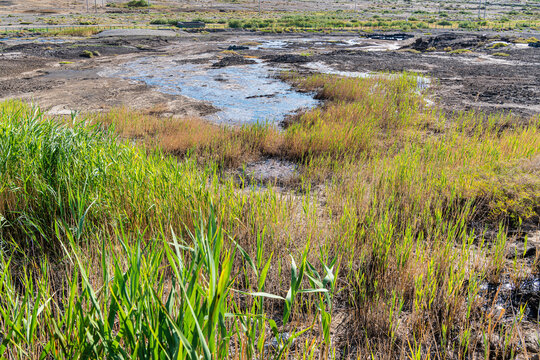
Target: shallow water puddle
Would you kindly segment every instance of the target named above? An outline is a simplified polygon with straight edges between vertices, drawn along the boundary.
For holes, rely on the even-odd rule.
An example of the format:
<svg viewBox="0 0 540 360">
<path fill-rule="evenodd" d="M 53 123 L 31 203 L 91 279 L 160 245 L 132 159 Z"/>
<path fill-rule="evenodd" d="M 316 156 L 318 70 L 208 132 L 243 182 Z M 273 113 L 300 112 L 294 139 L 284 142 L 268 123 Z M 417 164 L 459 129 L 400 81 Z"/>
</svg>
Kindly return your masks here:
<svg viewBox="0 0 540 360">
<path fill-rule="evenodd" d="M 364 51 L 380 51 L 395 50 L 399 49 L 402 45 L 400 41 L 387 41 L 379 42 L 360 37 L 347 38 L 343 39 L 328 40 L 315 37 L 316 38 L 297 38 L 273 40 L 262 41 L 261 44 L 250 48 L 256 50 L 263 50 L 284 49 L 292 46 L 298 49 L 303 49 L 307 50 L 315 48 L 319 49 L 324 49 L 335 46 L 342 47 L 351 47 L 358 48 Z"/>
<path fill-rule="evenodd" d="M 391 41 L 375 42 L 372 40 L 364 38 L 353 38 L 351 39 L 346 39 L 342 41 L 339 45 L 344 46 L 355 47 L 359 47 L 360 50 L 365 51 L 382 51 L 397 50 L 403 45 L 398 41 Z"/>
<path fill-rule="evenodd" d="M 293 46 L 293 45 L 301 49 L 308 49 L 315 46 L 322 46 L 326 43 L 318 39 L 302 38 L 295 38 L 291 39 L 275 40 L 270 40 L 264 41 L 259 45 L 251 48 L 257 50 L 267 50 L 284 49 Z"/>
<path fill-rule="evenodd" d="M 207 118 L 216 122 L 240 125 L 244 123 L 262 122 L 266 121 L 277 124 L 287 115 L 303 108 L 311 108 L 320 103 L 309 94 L 297 92 L 289 85 L 278 79 L 271 77 L 276 70 L 262 63 L 220 68 L 215 68 L 208 64 L 179 64 L 172 59 L 153 57 L 147 57 L 124 64 L 121 68 L 99 73 L 103 76 L 117 76 L 143 82 L 151 86 L 155 86 L 158 90 L 171 95 L 181 95 L 209 102 L 221 110 Z"/>
<path fill-rule="evenodd" d="M 282 49 L 288 46 L 288 42 L 284 40 L 270 40 L 268 41 L 264 41 L 259 45 L 253 47 L 253 49 L 257 50 L 262 49 Z"/>
</svg>

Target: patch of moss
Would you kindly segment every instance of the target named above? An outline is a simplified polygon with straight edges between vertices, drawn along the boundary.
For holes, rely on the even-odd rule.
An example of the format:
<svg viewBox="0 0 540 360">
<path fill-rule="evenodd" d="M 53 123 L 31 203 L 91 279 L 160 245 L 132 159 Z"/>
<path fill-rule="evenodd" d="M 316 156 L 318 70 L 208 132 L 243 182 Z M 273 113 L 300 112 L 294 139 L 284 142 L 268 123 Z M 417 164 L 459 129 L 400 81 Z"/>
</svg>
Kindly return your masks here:
<svg viewBox="0 0 540 360">
<path fill-rule="evenodd" d="M 89 58 L 93 58 L 94 55 L 92 51 L 86 50 L 85 50 L 81 52 L 80 56 L 83 57 Z"/>
<path fill-rule="evenodd" d="M 83 50 L 81 54 L 80 55 L 81 57 L 92 58 L 95 56 L 101 56 L 101 54 L 97 51 Z"/>
<path fill-rule="evenodd" d="M 462 49 L 458 49 L 450 51 L 451 54 L 456 54 L 471 53 L 471 50 L 467 49 L 463 49 L 462 47 Z"/>
<path fill-rule="evenodd" d="M 507 43 L 501 42 L 497 42 L 495 43 L 488 47 L 488 48 L 493 49 L 497 49 L 503 47 L 507 47 L 508 45 Z"/>
<path fill-rule="evenodd" d="M 415 49 L 405 49 L 400 51 L 412 53 L 415 54 L 420 54 L 421 52 Z"/>
</svg>

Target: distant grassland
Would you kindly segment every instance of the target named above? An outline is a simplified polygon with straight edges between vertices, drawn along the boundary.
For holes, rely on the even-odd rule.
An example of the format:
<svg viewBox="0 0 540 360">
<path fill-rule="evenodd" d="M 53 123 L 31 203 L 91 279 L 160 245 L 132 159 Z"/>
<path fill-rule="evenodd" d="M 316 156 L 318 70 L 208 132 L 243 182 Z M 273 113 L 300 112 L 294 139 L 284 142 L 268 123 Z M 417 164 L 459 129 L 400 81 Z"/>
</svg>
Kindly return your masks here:
<svg viewBox="0 0 540 360">
<path fill-rule="evenodd" d="M 469 20 L 451 20 L 433 13 L 431 17 L 419 15 L 411 16 L 405 19 L 396 18 L 390 15 L 375 15 L 370 18 L 354 12 L 315 12 L 299 14 L 265 14 L 261 16 L 256 14 L 246 14 L 235 17 L 234 13 L 221 16 L 203 13 L 196 17 L 190 17 L 189 20 L 202 21 L 208 24 L 209 28 L 229 28 L 274 31 L 278 32 L 296 30 L 365 29 L 409 30 L 438 28 L 479 30 L 486 29 L 508 30 L 513 29 L 539 29 L 540 21 L 536 20 L 510 20 L 506 18 L 486 20 L 473 19 Z M 151 20 L 150 24 L 159 25 L 175 25 L 180 21 L 188 20 L 183 18 L 171 18 L 164 17 Z"/>
<path fill-rule="evenodd" d="M 509 30 L 540 30 L 540 20 L 533 15 L 526 19 L 514 16 L 491 17 L 485 20 L 479 19 L 470 14 L 466 16 L 462 14 L 456 17 L 451 17 L 446 13 L 416 11 L 408 16 L 401 12 L 395 14 L 384 10 L 379 14 L 365 14 L 361 12 L 345 11 L 312 12 L 296 13 L 271 12 L 235 11 L 219 13 L 206 11 L 188 12 L 159 11 L 146 13 L 107 14 L 107 16 L 89 15 L 67 16 L 51 18 L 39 18 L 33 23 L 9 23 L 8 25 L 20 26 L 22 30 L 4 30 L 4 33 L 20 32 L 30 34 L 38 32 L 50 36 L 90 36 L 108 28 L 144 28 L 156 26 L 174 27 L 181 21 L 203 21 L 207 30 L 218 29 L 240 29 L 269 32 L 324 31 L 338 30 L 343 31 L 370 31 L 375 30 L 402 31 L 435 29 L 490 30 L 502 31 Z M 57 25 L 70 26 L 56 29 Z"/>
<path fill-rule="evenodd" d="M 282 76 L 299 88 L 317 92 L 326 105 L 297 116 L 284 131 L 264 124 L 232 128 L 211 124 L 199 119 L 163 119 L 149 113 L 118 109 L 105 114 L 51 119 L 35 108 L 14 101 L 0 104 L 0 304 L 1 354 L 10 358 L 39 358 L 42 354 L 62 359 L 152 357 L 191 359 L 249 359 L 264 356 L 274 359 L 333 358 L 338 351 L 350 351 L 352 357 L 422 358 L 436 350 L 437 358 L 465 358 L 474 354 L 502 358 L 517 353 L 520 343 L 518 332 L 524 320 L 519 314 L 509 322 L 493 315 L 493 304 L 479 294 L 483 282 L 498 282 L 504 275 L 520 281 L 539 265 L 505 261 L 509 229 L 518 229 L 523 222 L 538 222 L 540 197 L 540 117 L 519 121 L 511 116 L 462 112 L 449 115 L 427 105 L 415 74 L 388 74 L 360 80 L 323 75 L 303 76 L 288 72 Z M 243 163 L 268 158 L 287 159 L 298 164 L 298 176 L 283 190 L 271 184 L 254 188 L 228 174 Z M 494 332 L 507 339 L 503 342 L 495 341 Z M 495 235 L 486 235 L 483 230 L 495 230 Z"/>
</svg>

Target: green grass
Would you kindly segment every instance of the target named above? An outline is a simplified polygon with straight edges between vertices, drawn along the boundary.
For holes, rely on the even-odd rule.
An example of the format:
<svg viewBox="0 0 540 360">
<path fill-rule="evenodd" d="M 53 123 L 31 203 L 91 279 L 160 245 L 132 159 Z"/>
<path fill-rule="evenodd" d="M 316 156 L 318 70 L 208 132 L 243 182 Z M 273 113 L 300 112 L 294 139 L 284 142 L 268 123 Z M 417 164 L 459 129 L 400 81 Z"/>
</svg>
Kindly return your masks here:
<svg viewBox="0 0 540 360">
<path fill-rule="evenodd" d="M 471 53 L 472 51 L 468 49 L 458 49 L 450 51 L 451 54 L 456 54 Z"/>
<path fill-rule="evenodd" d="M 227 311 L 226 300 L 231 284 L 231 252 L 222 251 L 223 235 L 214 223 L 207 233 L 199 230 L 193 237 L 194 243 L 192 248 L 181 247 L 174 236 L 172 245 L 156 238 L 154 243 L 143 248 L 141 244 L 142 236 L 133 238 L 121 235 L 117 240 L 123 245 L 123 251 L 118 254 L 110 250 L 104 239 L 101 255 L 102 264 L 111 264 L 111 268 L 104 266 L 99 278 L 100 288 L 93 286 L 90 279 L 98 275 L 82 263 L 81 256 L 75 249 L 76 234 L 66 233 L 66 253 L 74 270 L 65 282 L 66 297 L 55 299 L 53 286 L 45 273 L 37 280 L 25 272 L 23 282 L 27 289 L 36 289 L 37 293 L 27 290 L 22 302 L 14 296 L 18 292 L 12 288 L 2 287 L 4 294 L 12 295 L 1 309 L 8 329 L 0 351 L 21 358 L 32 355 L 32 347 L 43 341 L 41 345 L 45 353 L 54 354 L 56 358 L 144 358 L 151 354 L 156 357 L 187 359 L 221 357 L 228 351 L 229 336 L 224 321 Z M 163 264 L 167 264 L 171 269 L 170 281 L 163 282 L 165 274 Z M 2 267 L 5 276 L 10 265 L 3 260 Z M 42 269 L 46 269 L 47 263 L 41 263 Z"/>
<path fill-rule="evenodd" d="M 411 17 L 405 19 L 402 15 L 396 16 L 396 14 L 369 17 L 352 11 L 340 11 L 291 13 L 272 12 L 260 14 L 246 11 L 238 11 L 222 14 L 218 16 L 212 13 L 201 12 L 194 16 L 186 16 L 171 18 L 162 16 L 150 20 L 150 24 L 171 25 L 176 25 L 179 21 L 194 20 L 204 21 L 210 27 L 226 27 L 234 29 L 244 29 L 275 32 L 304 31 L 347 30 L 370 30 L 374 29 L 385 30 L 396 30 L 409 31 L 417 29 L 444 28 L 463 28 L 471 30 L 496 29 L 501 30 L 505 29 L 536 28 L 540 25 L 537 21 L 523 20 L 515 20 L 508 22 L 492 19 L 488 21 L 461 21 L 437 20 L 436 18 L 425 16 L 421 18 Z"/>
<path fill-rule="evenodd" d="M 255 322 L 235 325 L 235 321 L 248 321 L 241 314 L 231 317 L 227 306 L 236 306 L 229 294 L 234 280 L 240 276 L 246 281 L 253 279 L 252 272 L 230 274 L 235 249 L 242 250 L 242 258 L 236 261 L 251 267 L 255 276 L 254 296 L 282 300 L 286 305 L 283 322 L 287 323 L 293 311 L 295 295 L 305 291 L 301 284 L 305 272 L 315 275 L 314 270 L 306 270 L 306 256 L 301 256 L 299 272 L 291 282 L 292 295 L 286 298 L 263 293 L 269 261 L 262 262 L 266 246 L 258 242 L 255 260 L 225 236 L 212 214 L 228 213 L 230 224 L 242 221 L 245 202 L 267 204 L 276 194 L 237 195 L 232 182 L 222 185 L 211 167 L 200 171 L 190 159 L 180 164 L 174 159 L 121 142 L 99 127 L 72 122 L 68 126 L 43 118 L 39 111 L 15 102 L 8 102 L 1 105 L 3 191 L 2 196 L 2 274 L 0 288 L 4 300 L 1 304 L 3 337 L 0 352 L 19 358 L 45 353 L 68 359 L 94 357 L 169 356 L 177 358 L 225 358 L 233 335 L 244 336 L 235 326 L 262 328 L 267 323 L 261 308 L 263 300 L 254 300 L 253 305 L 260 313 Z M 65 258 L 65 282 L 48 279 L 50 263 L 47 259 Z M 20 279 L 27 290 L 21 298 L 15 286 Z M 175 234 L 187 234 L 191 241 L 181 243 Z M 99 276 L 90 264 L 98 260 Z M 213 177 L 215 184 L 209 188 L 203 185 Z M 327 290 L 320 288 L 309 290 L 312 295 Z M 242 346 L 256 346 L 253 332 L 251 342 Z M 66 290 L 61 297 L 57 293 L 58 286 Z M 235 201 L 226 205 L 221 196 Z M 36 272 L 24 270 L 27 266 L 36 267 Z M 274 323 L 268 319 L 271 328 L 277 331 Z M 45 258 L 28 254 L 48 254 Z M 278 220 L 281 214 L 275 213 L 273 219 Z M 292 275 L 297 266 L 292 261 Z M 198 222 L 209 216 L 209 222 Z"/>
<path fill-rule="evenodd" d="M 178 7 L 177 3 L 164 4 L 152 2 L 152 6 L 145 6 L 149 2 L 136 0 L 129 2 L 108 4 L 108 6 L 125 8 L 133 10 L 118 14 L 96 15 L 88 14 L 84 15 L 76 14 L 53 18 L 39 17 L 34 25 L 44 24 L 97 25 L 95 27 L 120 24 L 147 24 L 175 26 L 179 21 L 204 21 L 208 28 L 219 28 L 230 27 L 272 32 L 315 31 L 349 31 L 394 30 L 409 31 L 419 29 L 466 29 L 474 31 L 491 30 L 501 31 L 510 30 L 538 30 L 540 26 L 539 18 L 532 13 L 521 12 L 520 16 L 514 16 L 509 19 L 492 13 L 484 20 L 479 20 L 475 10 L 472 14 L 463 10 L 446 12 L 427 12 L 421 13 L 413 12 L 413 17 L 409 6 L 389 10 L 376 6 L 361 11 L 311 11 L 293 12 L 263 9 L 262 14 L 252 10 L 230 10 L 217 13 L 211 9 L 187 12 Z"/>
<path fill-rule="evenodd" d="M 144 0 L 132 0 L 126 3 L 127 8 L 128 7 L 149 7 L 150 5 L 148 1 Z"/>
<path fill-rule="evenodd" d="M 104 30 L 104 28 L 97 26 L 83 26 L 85 27 L 77 26 L 72 27 L 44 29 L 35 28 L 37 29 L 25 30 L 20 33 L 22 34 L 31 35 L 37 33 L 47 36 L 65 36 L 84 37 L 88 37 L 96 34 Z"/>
<path fill-rule="evenodd" d="M 487 48 L 492 49 L 496 49 L 504 47 L 507 47 L 508 45 L 507 43 L 501 42 L 496 42 L 494 43 L 490 46 Z"/>
<path fill-rule="evenodd" d="M 0 104 L 0 226 L 0 303 L 1 355 L 10 358 L 121 358 L 148 357 L 193 359 L 258 358 L 328 358 L 352 345 L 355 356 L 399 358 L 425 356 L 431 348 L 440 359 L 481 355 L 503 358 L 520 350 L 518 331 L 525 319 L 490 318 L 491 301 L 479 295 L 482 283 L 510 277 L 517 284 L 528 276 L 519 266 L 535 271 L 537 264 L 513 264 L 504 258 L 510 229 L 519 229 L 523 222 L 537 221 L 540 189 L 540 117 L 522 121 L 510 116 L 464 112 L 448 114 L 426 104 L 415 74 L 385 74 L 360 80 L 321 75 L 304 77 L 289 72 L 282 77 L 300 89 L 317 92 L 326 105 L 297 116 L 281 133 L 267 124 L 234 128 L 212 125 L 198 119 L 166 119 L 122 109 L 107 114 L 58 119 L 47 118 L 39 110 L 14 101 Z M 269 157 L 289 159 L 298 165 L 298 179 L 287 188 L 251 187 L 229 173 L 240 164 Z M 271 351 L 266 346 L 286 332 L 292 336 Z M 493 332 L 507 339 L 503 344 L 492 339 Z M 344 320 L 336 328 L 336 316 Z"/>
</svg>

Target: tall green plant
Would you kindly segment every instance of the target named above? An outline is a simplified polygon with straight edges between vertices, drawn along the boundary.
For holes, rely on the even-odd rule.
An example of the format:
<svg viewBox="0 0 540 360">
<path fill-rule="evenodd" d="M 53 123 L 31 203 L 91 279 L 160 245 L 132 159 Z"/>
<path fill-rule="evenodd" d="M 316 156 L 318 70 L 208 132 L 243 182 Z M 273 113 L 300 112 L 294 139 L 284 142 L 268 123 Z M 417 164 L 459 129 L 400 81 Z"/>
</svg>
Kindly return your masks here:
<svg viewBox="0 0 540 360">
<path fill-rule="evenodd" d="M 0 291 L 4 296 L 0 304 L 2 318 L 3 334 L 0 345 L 0 354 L 11 354 L 23 358 L 38 351 L 42 355 L 62 359 L 108 358 L 121 359 L 206 359 L 225 358 L 229 350 L 228 309 L 227 299 L 232 283 L 231 269 L 234 251 L 224 249 L 223 234 L 212 213 L 206 224 L 202 221 L 190 235 L 190 243 L 184 242 L 173 235 L 171 243 L 153 241 L 144 246 L 142 236 L 132 237 L 121 231 L 101 249 L 102 271 L 98 280 L 91 273 L 91 264 L 84 260 L 74 235 L 63 226 L 57 226 L 57 236 L 67 238 L 65 253 L 74 265 L 73 275 L 66 279 L 63 291 L 67 293 L 60 297 L 51 290 L 45 269 L 40 279 L 25 275 L 22 279 L 24 291 L 22 295 L 13 286 L 14 280 L 11 276 L 9 260 L 2 260 Z M 117 243 L 123 250 L 119 255 L 111 249 Z M 108 262 L 112 260 L 112 271 L 108 270 Z"/>
</svg>

